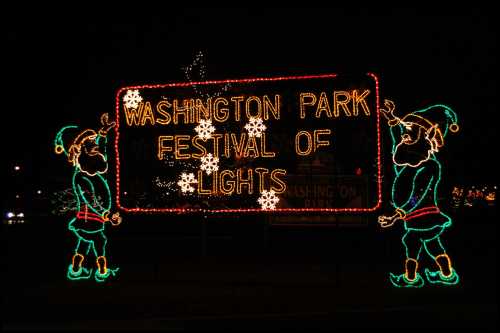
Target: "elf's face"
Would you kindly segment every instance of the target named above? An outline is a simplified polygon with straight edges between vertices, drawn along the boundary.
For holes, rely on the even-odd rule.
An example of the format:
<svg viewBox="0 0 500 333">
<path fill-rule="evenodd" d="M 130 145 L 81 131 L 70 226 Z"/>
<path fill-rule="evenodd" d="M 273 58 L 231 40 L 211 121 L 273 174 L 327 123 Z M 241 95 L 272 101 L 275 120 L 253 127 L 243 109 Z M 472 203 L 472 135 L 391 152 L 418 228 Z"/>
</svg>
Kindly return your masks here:
<svg viewBox="0 0 500 333">
<path fill-rule="evenodd" d="M 85 140 L 82 144 L 80 153 L 78 157 L 78 161 L 81 170 L 91 176 L 98 174 L 103 174 L 107 172 L 108 165 L 107 164 L 106 156 L 100 151 L 100 147 L 96 141 L 97 136 L 91 136 Z"/>
<path fill-rule="evenodd" d="M 416 167 L 425 161 L 429 159 L 432 151 L 431 141 L 425 137 L 426 130 L 417 124 L 413 123 L 403 123 L 404 127 L 400 142 L 396 146 L 393 158 L 394 163 L 399 166 L 403 166 L 406 165 L 412 167 Z"/>
</svg>

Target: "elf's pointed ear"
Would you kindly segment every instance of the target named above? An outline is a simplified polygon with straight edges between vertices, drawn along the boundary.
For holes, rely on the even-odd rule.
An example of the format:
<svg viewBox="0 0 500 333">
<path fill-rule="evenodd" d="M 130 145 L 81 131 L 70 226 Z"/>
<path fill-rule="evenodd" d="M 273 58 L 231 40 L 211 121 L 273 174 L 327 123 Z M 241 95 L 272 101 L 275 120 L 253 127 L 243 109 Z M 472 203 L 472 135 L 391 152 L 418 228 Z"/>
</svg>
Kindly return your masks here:
<svg viewBox="0 0 500 333">
<path fill-rule="evenodd" d="M 435 151 L 438 151 L 438 148 L 442 147 L 444 144 L 444 139 L 441 131 L 439 128 L 438 124 L 435 124 L 426 131 L 426 138 L 433 142 L 433 143 L 435 147 Z"/>
<path fill-rule="evenodd" d="M 437 124 L 432 126 L 427 130 L 426 129 L 425 138 L 430 141 L 432 150 L 434 152 L 438 152 L 440 147 L 443 145 L 442 136 Z"/>
<path fill-rule="evenodd" d="M 429 140 L 430 140 L 434 137 L 435 133 L 435 125 L 434 125 L 430 127 L 426 130 L 425 134 L 425 138 Z"/>
</svg>

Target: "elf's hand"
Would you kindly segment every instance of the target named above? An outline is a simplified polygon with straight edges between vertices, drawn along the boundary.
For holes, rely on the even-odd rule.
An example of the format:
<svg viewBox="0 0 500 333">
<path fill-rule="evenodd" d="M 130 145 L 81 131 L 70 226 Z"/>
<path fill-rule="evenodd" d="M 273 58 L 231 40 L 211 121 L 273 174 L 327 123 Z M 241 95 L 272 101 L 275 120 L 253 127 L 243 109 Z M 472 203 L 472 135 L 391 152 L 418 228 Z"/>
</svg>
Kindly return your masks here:
<svg viewBox="0 0 500 333">
<path fill-rule="evenodd" d="M 120 223 L 121 225 L 122 219 L 120 215 L 118 211 L 111 216 L 110 223 L 114 226 L 118 226 Z"/>
<path fill-rule="evenodd" d="M 382 228 L 386 228 L 391 226 L 395 223 L 400 220 L 402 221 L 403 220 L 400 215 L 401 214 L 396 213 L 395 214 L 391 216 L 387 216 L 383 215 L 378 217 L 378 222 L 381 226 Z"/>
<path fill-rule="evenodd" d="M 380 111 L 383 116 L 385 117 L 391 127 L 399 123 L 400 119 L 396 116 L 394 115 L 395 105 L 393 101 L 386 99 L 384 101 L 384 106 L 380 107 Z"/>
</svg>

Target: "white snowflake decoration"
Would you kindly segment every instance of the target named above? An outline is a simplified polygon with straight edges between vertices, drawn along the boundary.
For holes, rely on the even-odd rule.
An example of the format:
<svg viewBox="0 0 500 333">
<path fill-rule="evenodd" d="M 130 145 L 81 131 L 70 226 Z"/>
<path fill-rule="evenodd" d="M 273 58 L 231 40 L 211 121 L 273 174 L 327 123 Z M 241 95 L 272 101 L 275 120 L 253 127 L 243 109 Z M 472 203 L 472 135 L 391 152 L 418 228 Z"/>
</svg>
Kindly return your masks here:
<svg viewBox="0 0 500 333">
<path fill-rule="evenodd" d="M 140 95 L 139 90 L 135 89 L 136 90 L 127 90 L 127 94 L 123 97 L 123 101 L 126 107 L 128 108 L 135 109 L 138 107 L 139 103 L 143 100 L 141 96 Z"/>
<path fill-rule="evenodd" d="M 214 157 L 211 153 L 208 153 L 208 154 L 200 158 L 202 163 L 201 166 L 201 170 L 205 171 L 207 175 L 210 175 L 213 171 L 217 171 L 219 168 L 218 164 L 219 160 L 219 158 L 218 157 Z"/>
<path fill-rule="evenodd" d="M 185 173 L 183 172 L 177 184 L 181 189 L 182 193 L 193 192 L 194 192 L 195 189 L 191 184 L 195 183 L 196 185 L 197 181 L 193 173 Z"/>
<path fill-rule="evenodd" d="M 200 138 L 204 141 L 208 139 L 212 138 L 212 134 L 215 130 L 215 128 L 212 124 L 212 122 L 209 118 L 208 120 L 201 119 L 199 125 L 195 127 L 195 130 Z"/>
<path fill-rule="evenodd" d="M 273 210 L 277 207 L 276 206 L 279 201 L 279 199 L 276 195 L 275 191 L 271 189 L 270 191 L 264 190 L 261 192 L 261 196 L 259 197 L 258 202 L 263 210 Z"/>
<path fill-rule="evenodd" d="M 266 126 L 263 124 L 263 120 L 260 118 L 254 117 L 250 117 L 249 121 L 245 126 L 245 128 L 248 132 L 249 137 L 261 137 L 262 133 L 266 130 Z"/>
</svg>

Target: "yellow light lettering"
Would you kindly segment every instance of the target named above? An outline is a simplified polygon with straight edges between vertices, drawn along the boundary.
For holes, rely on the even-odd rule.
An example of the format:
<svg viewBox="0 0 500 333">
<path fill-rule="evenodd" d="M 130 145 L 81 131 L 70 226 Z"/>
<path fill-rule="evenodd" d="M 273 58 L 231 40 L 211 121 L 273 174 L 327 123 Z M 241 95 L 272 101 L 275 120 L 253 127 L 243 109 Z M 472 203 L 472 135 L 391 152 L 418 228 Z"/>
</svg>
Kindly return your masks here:
<svg viewBox="0 0 500 333">
<path fill-rule="evenodd" d="M 314 130 L 314 150 L 315 152 L 318 148 L 319 147 L 324 146 L 328 146 L 330 145 L 330 141 L 328 140 L 324 141 L 320 139 L 320 135 L 329 135 L 331 134 L 331 130 L 329 129 L 321 129 L 317 130 Z"/>
<path fill-rule="evenodd" d="M 321 116 L 321 112 L 326 112 L 327 117 L 332 117 L 332 115 L 329 103 L 325 92 L 322 92 L 319 99 L 315 115 L 316 118 L 320 118 Z"/>
<path fill-rule="evenodd" d="M 184 120 L 184 124 L 189 124 L 190 120 L 190 109 L 192 109 L 193 100 L 191 99 L 184 99 L 183 102 L 183 107 L 179 106 L 179 102 L 176 98 L 173 101 L 173 121 L 175 124 L 179 124 L 179 116 L 181 116 L 182 115 Z"/>
<path fill-rule="evenodd" d="M 204 189 L 203 186 L 203 181 L 204 173 L 202 170 L 198 170 L 198 194 L 203 195 L 211 195 L 212 193 L 212 191 L 208 189 Z"/>
<path fill-rule="evenodd" d="M 243 176 L 243 169 L 238 169 L 237 172 L 237 194 L 242 194 L 242 186 L 246 186 L 248 190 L 248 194 L 252 194 L 253 192 L 253 174 L 252 169 L 248 169 L 248 178 L 244 179 Z"/>
<path fill-rule="evenodd" d="M 225 133 L 224 136 L 224 153 L 226 158 L 229 158 L 230 156 L 230 135 L 227 133 Z"/>
<path fill-rule="evenodd" d="M 355 88 L 352 93 L 353 107 L 353 116 L 357 116 L 359 112 L 358 109 L 358 105 L 361 104 L 361 106 L 365 115 L 368 116 L 370 115 L 370 110 L 365 100 L 365 98 L 369 95 L 370 91 L 371 90 L 365 90 L 362 94 L 358 96 L 358 92 Z"/>
<path fill-rule="evenodd" d="M 214 141 L 214 157 L 219 157 L 219 140 L 224 136 L 221 134 L 212 134 L 212 137 Z"/>
<path fill-rule="evenodd" d="M 295 139 L 295 148 L 296 154 L 301 156 L 305 156 L 309 155 L 312 151 L 313 147 L 313 141 L 312 137 L 310 133 L 306 131 L 300 131 L 296 134 Z M 303 150 L 300 147 L 300 137 L 303 137 L 301 136 L 305 136 L 307 141 L 307 149 Z"/>
<path fill-rule="evenodd" d="M 164 158 L 164 152 L 172 152 L 172 147 L 170 146 L 164 146 L 164 144 L 162 144 L 166 141 L 173 141 L 174 137 L 170 135 L 163 135 L 158 137 L 158 149 L 157 156 L 159 160 L 163 160 Z"/>
<path fill-rule="evenodd" d="M 192 140 L 192 145 L 200 151 L 199 153 L 194 153 L 192 154 L 192 158 L 196 158 L 199 159 L 202 157 L 207 155 L 207 151 L 206 148 L 198 141 L 203 140 L 198 136 L 194 136 Z"/>
<path fill-rule="evenodd" d="M 225 176 L 229 176 L 231 179 L 235 179 L 235 175 L 233 171 L 229 170 L 223 170 L 220 174 L 220 189 L 223 194 L 227 195 L 231 195 L 234 191 L 236 185 L 236 181 L 234 180 L 225 180 Z M 225 187 L 229 185 L 229 188 Z"/>
<path fill-rule="evenodd" d="M 308 106 L 314 106 L 316 103 L 317 98 L 316 97 L 313 93 L 300 93 L 300 99 L 299 97 L 300 103 L 300 118 L 303 119 L 304 119 L 306 115 L 305 108 L 306 104 Z M 308 99 L 308 101 L 305 100 Z"/>
<path fill-rule="evenodd" d="M 161 114 L 160 115 L 166 117 L 164 118 L 158 118 L 157 117 L 156 122 L 162 125 L 167 125 L 171 122 L 171 118 L 169 113 L 168 113 L 166 109 L 171 107 L 172 106 L 167 100 L 163 100 L 158 103 L 156 107 L 157 113 Z"/>
<path fill-rule="evenodd" d="M 200 99 L 196 99 L 195 102 L 195 123 L 199 123 L 200 119 L 207 119 L 205 120 L 211 119 L 211 107 L 212 103 L 211 102 L 211 98 L 208 98 L 207 101 L 206 106 L 204 105 L 202 100 Z"/>
<path fill-rule="evenodd" d="M 139 126 L 142 115 L 143 104 L 144 103 L 140 102 L 138 108 L 133 108 L 129 109 L 125 104 L 124 107 L 126 121 L 128 126 L 133 126 L 131 125 Z"/>
<path fill-rule="evenodd" d="M 223 104 L 224 106 L 228 106 L 228 101 L 224 98 L 223 97 L 219 97 L 215 99 L 213 107 L 213 114 L 214 120 L 215 120 L 222 123 L 226 121 L 229 117 L 229 110 L 227 107 L 223 108 L 219 108 L 219 104 Z"/>
<path fill-rule="evenodd" d="M 238 140 L 235 133 L 231 133 L 231 139 L 233 147 L 235 151 L 236 157 L 239 158 L 243 157 L 244 153 L 245 144 L 246 138 L 246 133 L 242 133 L 240 134 L 240 138 L 239 142 Z"/>
<path fill-rule="evenodd" d="M 281 178 L 280 180 L 280 176 L 286 176 L 286 170 L 282 169 L 274 169 L 271 173 L 271 180 L 278 186 L 275 186 L 271 185 L 271 189 L 273 190 L 278 194 L 282 193 L 286 191 L 286 184 Z"/>
<path fill-rule="evenodd" d="M 153 127 L 155 125 L 155 121 L 150 102 L 146 102 L 144 105 L 142 115 L 141 125 L 144 126 L 147 119 L 150 123 Z"/>
<path fill-rule="evenodd" d="M 349 93 L 345 91 L 334 91 L 334 116 L 338 118 L 340 114 L 339 107 L 341 107 L 347 116 L 352 116 L 348 107 L 348 103 L 349 103 L 351 98 Z M 342 100 L 342 95 L 345 99 Z"/>
<path fill-rule="evenodd" d="M 176 135 L 174 139 L 175 157 L 175 159 L 188 159 L 192 156 L 188 153 L 189 154 L 182 154 L 181 151 L 183 149 L 189 149 L 189 145 L 185 144 L 182 144 L 181 141 L 189 141 L 191 136 L 187 135 Z"/>
<path fill-rule="evenodd" d="M 246 111 L 246 115 L 249 120 L 252 117 L 261 118 L 262 114 L 262 104 L 260 98 L 256 96 L 251 96 L 247 98 L 245 106 Z M 257 113 L 256 115 L 252 115 L 250 111 L 250 103 L 252 102 L 256 102 L 253 104 L 256 104 L 257 108 Z"/>
<path fill-rule="evenodd" d="M 229 99 L 233 102 L 234 102 L 235 114 L 235 119 L 236 121 L 240 121 L 241 106 L 241 102 L 244 100 L 244 96 L 234 96 Z"/>
<path fill-rule="evenodd" d="M 265 175 L 269 173 L 269 171 L 267 168 L 257 167 L 255 170 L 259 177 L 259 193 L 262 193 L 265 189 Z"/>
<path fill-rule="evenodd" d="M 275 157 L 275 153 L 271 151 L 271 152 L 266 151 L 266 134 L 264 133 L 261 134 L 260 143 L 260 148 L 261 146 L 260 152 L 260 156 L 264 158 L 266 158 Z"/>
<path fill-rule="evenodd" d="M 272 114 L 274 118 L 275 119 L 279 121 L 280 117 L 281 95 L 277 94 L 274 97 L 274 104 L 270 101 L 269 97 L 266 95 L 263 96 L 263 116 L 264 120 L 268 120 L 269 118 L 269 112 L 270 110 Z"/>
<path fill-rule="evenodd" d="M 256 139 L 253 135 L 252 137 L 249 137 L 245 148 L 244 157 L 250 157 L 255 158 L 259 157 L 259 154 L 257 146 Z"/>
<path fill-rule="evenodd" d="M 212 193 L 217 194 L 218 192 L 218 171 L 216 170 L 215 169 L 212 173 Z"/>
</svg>

